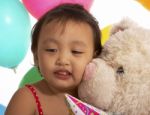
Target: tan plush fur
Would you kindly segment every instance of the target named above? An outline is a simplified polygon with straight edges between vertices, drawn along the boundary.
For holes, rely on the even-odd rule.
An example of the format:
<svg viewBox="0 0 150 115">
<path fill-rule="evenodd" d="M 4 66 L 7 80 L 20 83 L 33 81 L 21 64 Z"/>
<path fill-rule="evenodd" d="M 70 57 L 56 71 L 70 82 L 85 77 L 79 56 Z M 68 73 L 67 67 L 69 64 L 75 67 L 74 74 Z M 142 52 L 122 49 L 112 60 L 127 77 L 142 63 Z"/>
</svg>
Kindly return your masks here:
<svg viewBox="0 0 150 115">
<path fill-rule="evenodd" d="M 129 19 L 124 19 L 117 24 L 114 24 L 111 31 L 111 35 L 109 39 L 104 46 L 102 52 L 98 58 L 94 59 L 91 63 L 94 63 L 96 66 L 95 71 L 94 71 L 90 80 L 83 80 L 79 88 L 79 95 L 81 99 L 95 106 L 108 112 L 111 112 L 123 115 L 150 115 L 150 30 L 145 29 L 142 27 L 140 27 L 135 23 Z"/>
</svg>

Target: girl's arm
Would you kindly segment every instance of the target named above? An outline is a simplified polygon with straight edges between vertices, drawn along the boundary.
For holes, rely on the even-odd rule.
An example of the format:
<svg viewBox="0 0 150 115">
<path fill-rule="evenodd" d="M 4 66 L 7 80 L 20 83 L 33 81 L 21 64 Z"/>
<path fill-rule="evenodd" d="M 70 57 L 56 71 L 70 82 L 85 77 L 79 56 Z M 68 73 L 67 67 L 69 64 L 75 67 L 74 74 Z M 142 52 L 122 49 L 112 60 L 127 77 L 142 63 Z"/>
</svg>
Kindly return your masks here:
<svg viewBox="0 0 150 115">
<path fill-rule="evenodd" d="M 15 92 L 15 93 L 11 99 L 6 109 L 5 114 L 6 115 L 35 115 L 35 107 L 36 107 L 33 96 L 32 95 L 25 86 L 24 88 L 21 88 Z"/>
</svg>

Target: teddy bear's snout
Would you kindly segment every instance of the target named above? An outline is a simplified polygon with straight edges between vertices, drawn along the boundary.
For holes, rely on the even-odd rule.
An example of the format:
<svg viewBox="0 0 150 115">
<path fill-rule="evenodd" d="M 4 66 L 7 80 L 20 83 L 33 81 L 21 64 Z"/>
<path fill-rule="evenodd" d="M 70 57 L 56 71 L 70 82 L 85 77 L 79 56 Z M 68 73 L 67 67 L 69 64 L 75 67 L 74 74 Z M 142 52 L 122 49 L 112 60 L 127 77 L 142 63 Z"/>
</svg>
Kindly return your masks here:
<svg viewBox="0 0 150 115">
<path fill-rule="evenodd" d="M 93 76 L 94 71 L 96 68 L 96 64 L 91 62 L 92 63 L 90 63 L 86 66 L 85 71 L 83 76 L 83 80 L 88 80 L 92 78 Z"/>
</svg>

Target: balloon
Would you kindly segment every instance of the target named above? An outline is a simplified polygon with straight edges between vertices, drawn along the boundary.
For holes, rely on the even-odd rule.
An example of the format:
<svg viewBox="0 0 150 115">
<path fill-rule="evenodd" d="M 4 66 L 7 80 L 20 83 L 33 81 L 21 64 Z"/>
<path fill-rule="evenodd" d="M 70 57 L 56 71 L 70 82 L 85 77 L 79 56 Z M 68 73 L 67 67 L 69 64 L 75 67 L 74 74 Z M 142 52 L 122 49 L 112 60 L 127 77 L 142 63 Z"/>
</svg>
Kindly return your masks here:
<svg viewBox="0 0 150 115">
<path fill-rule="evenodd" d="M 49 10 L 60 4 L 67 3 L 77 3 L 81 4 L 88 10 L 89 10 L 92 4 L 93 0 L 22 0 L 23 2 L 23 3 L 27 9 L 31 14 L 32 16 L 38 19 L 45 13 Z"/>
<path fill-rule="evenodd" d="M 22 61 L 26 54 L 29 46 L 30 41 L 29 36 L 31 26 L 29 17 L 28 13 L 24 7 L 19 0 L 1 0 L 0 3 L 1 4 L 0 7 L 0 66 L 6 67 L 9 68 L 13 68 L 15 67 Z"/>
<path fill-rule="evenodd" d="M 6 107 L 1 104 L 0 105 L 0 115 L 4 115 L 4 113 L 6 109 Z"/>
<path fill-rule="evenodd" d="M 34 83 L 43 79 L 38 70 L 36 67 L 32 67 L 25 75 L 21 81 L 19 87 L 22 87 L 26 84 L 30 84 Z"/>
<path fill-rule="evenodd" d="M 136 0 L 143 5 L 146 9 L 150 10 L 150 0 Z"/>
<path fill-rule="evenodd" d="M 109 25 L 105 27 L 102 29 L 102 39 L 101 40 L 103 46 L 108 39 L 109 39 L 111 27 L 113 26 Z"/>
</svg>

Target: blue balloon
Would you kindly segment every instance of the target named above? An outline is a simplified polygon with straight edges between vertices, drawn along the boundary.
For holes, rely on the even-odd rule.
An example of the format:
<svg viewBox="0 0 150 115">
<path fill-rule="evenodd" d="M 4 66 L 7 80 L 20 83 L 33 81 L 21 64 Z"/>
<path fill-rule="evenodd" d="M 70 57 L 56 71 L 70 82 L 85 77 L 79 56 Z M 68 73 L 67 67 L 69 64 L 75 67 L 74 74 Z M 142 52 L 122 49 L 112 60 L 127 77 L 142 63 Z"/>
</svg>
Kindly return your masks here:
<svg viewBox="0 0 150 115">
<path fill-rule="evenodd" d="M 24 58 L 28 50 L 28 49 L 30 42 L 30 36 L 31 25 L 29 16 L 27 11 L 24 7 L 22 3 L 18 0 L 0 0 L 0 39 L 0 66 L 6 67 L 9 68 L 13 68 L 17 66 Z"/>
<path fill-rule="evenodd" d="M 0 115 L 4 115 L 4 113 L 6 109 L 6 107 L 1 104 L 0 105 Z"/>
</svg>

